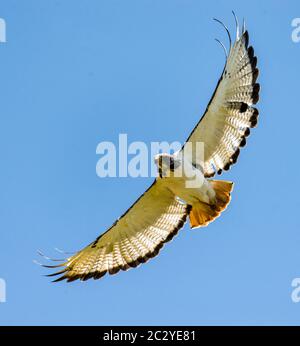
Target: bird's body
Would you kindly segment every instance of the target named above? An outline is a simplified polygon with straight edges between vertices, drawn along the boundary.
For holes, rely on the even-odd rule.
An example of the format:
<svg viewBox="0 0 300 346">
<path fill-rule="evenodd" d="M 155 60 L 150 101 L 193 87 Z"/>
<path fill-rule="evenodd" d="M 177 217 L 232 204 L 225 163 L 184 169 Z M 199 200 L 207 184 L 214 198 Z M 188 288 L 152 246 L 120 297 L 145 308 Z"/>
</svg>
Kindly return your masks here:
<svg viewBox="0 0 300 346">
<path fill-rule="evenodd" d="M 182 150 L 171 155 L 166 153 L 155 156 L 155 162 L 157 165 L 159 176 L 156 181 L 162 184 L 171 191 L 173 195 L 191 207 L 189 214 L 191 228 L 196 228 L 206 226 L 219 215 L 227 206 L 230 201 L 230 193 L 233 187 L 233 183 L 225 181 L 218 181 L 207 179 L 199 167 L 193 164 L 189 150 Z"/>
<path fill-rule="evenodd" d="M 188 204 L 191 205 L 198 202 L 202 202 L 213 205 L 215 202 L 215 192 L 208 179 L 206 179 L 203 173 L 199 168 L 194 166 L 191 161 L 189 155 L 185 155 L 182 151 L 180 151 L 170 155 L 166 153 L 157 155 L 155 158 L 155 163 L 157 164 L 158 170 L 161 173 L 157 179 L 163 179 L 165 184 L 175 195 Z"/>
<path fill-rule="evenodd" d="M 99 236 L 94 241 L 59 265 L 47 266 L 53 268 L 59 267 L 63 269 L 49 276 L 62 274 L 56 281 L 64 280 L 73 281 L 77 279 L 84 280 L 91 278 L 98 279 L 106 273 L 114 274 L 121 270 L 125 270 L 138 265 L 157 255 L 164 244 L 173 238 L 189 218 L 191 228 L 204 227 L 221 214 L 230 202 L 233 183 L 227 181 L 211 179 L 216 173 L 220 174 L 230 168 L 232 164 L 236 163 L 241 147 L 245 146 L 247 137 L 250 133 L 250 129 L 257 125 L 258 111 L 253 105 L 257 103 L 259 96 L 259 85 L 256 81 L 258 76 L 257 61 L 252 46 L 248 47 L 249 38 L 244 26 L 241 35 L 237 24 L 237 36 L 233 45 L 227 28 L 230 41 L 230 48 L 224 69 L 216 88 L 203 116 L 195 127 L 181 150 L 171 155 L 167 153 L 158 155 L 154 158 L 158 168 L 158 176 L 152 184 L 124 214 L 114 222 L 108 230 Z M 196 149 L 200 142 L 204 150 L 200 156 Z"/>
</svg>

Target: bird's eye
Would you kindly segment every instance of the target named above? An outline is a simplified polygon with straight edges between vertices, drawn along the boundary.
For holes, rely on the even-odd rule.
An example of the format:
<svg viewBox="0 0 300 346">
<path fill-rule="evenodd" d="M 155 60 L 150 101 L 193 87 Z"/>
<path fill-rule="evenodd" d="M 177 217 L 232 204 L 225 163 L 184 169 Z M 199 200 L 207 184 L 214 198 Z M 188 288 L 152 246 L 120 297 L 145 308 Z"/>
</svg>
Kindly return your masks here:
<svg viewBox="0 0 300 346">
<path fill-rule="evenodd" d="M 175 168 L 174 162 L 174 159 L 172 158 L 170 158 L 170 169 L 173 173 Z"/>
</svg>

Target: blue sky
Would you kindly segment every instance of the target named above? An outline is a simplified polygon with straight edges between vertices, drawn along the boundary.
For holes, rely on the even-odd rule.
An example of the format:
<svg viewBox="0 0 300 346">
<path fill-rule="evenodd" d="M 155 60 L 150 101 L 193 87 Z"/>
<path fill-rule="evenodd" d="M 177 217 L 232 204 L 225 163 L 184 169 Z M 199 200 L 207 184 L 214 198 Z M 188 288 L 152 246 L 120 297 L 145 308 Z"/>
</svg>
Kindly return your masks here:
<svg viewBox="0 0 300 346">
<path fill-rule="evenodd" d="M 0 325 L 99 325 L 162 324 L 166 325 L 257 324 L 300 324 L 300 305 L 291 301 L 292 279 L 300 277 L 299 164 L 299 106 L 300 44 L 291 40 L 291 21 L 300 15 L 299 1 L 256 1 L 136 0 L 76 1 L 0 0 L 0 17 L 5 19 L 7 26 L 7 42 L 0 44 L 1 104 L 0 148 L 1 152 L 0 187 L 0 275 L 7 283 L 7 303 L 0 303 Z M 38 248 L 55 257 L 55 246 L 70 252 L 82 248 L 110 226 L 150 184 L 152 178 L 99 178 L 95 171 L 97 161 L 96 148 L 100 141 L 117 141 L 119 133 L 128 133 L 128 141 L 184 141 L 202 114 L 213 91 L 224 64 L 224 54 L 214 38 L 227 39 L 224 31 L 212 18 L 220 18 L 234 31 L 233 10 L 246 20 L 251 42 L 257 55 L 260 72 L 261 94 L 259 127 L 254 130 L 235 167 L 221 178 L 236 182 L 232 202 L 226 212 L 206 229 L 190 230 L 187 224 L 176 239 L 166 246 L 158 257 L 136 269 L 97 281 L 53 284 L 42 275 L 48 272 L 33 263 Z"/>
</svg>

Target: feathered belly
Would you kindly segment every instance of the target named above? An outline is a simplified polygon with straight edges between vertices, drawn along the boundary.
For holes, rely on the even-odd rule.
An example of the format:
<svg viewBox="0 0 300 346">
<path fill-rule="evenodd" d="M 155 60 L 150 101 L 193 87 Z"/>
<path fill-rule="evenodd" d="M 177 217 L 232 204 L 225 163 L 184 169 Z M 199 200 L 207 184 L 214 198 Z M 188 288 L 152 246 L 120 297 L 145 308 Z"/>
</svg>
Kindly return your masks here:
<svg viewBox="0 0 300 346">
<path fill-rule="evenodd" d="M 199 173 L 199 175 L 192 178 L 182 177 L 173 177 L 165 178 L 170 189 L 175 195 L 183 200 L 188 204 L 192 205 L 197 202 L 213 203 L 215 197 L 215 193 L 209 181 L 203 176 L 201 172 L 202 178 Z"/>
</svg>

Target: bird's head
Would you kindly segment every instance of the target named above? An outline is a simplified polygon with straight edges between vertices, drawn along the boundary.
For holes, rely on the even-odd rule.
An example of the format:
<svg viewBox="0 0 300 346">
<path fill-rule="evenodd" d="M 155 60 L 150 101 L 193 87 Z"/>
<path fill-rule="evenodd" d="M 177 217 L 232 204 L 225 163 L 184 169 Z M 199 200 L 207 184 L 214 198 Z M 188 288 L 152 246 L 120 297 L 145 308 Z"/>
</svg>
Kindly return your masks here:
<svg viewBox="0 0 300 346">
<path fill-rule="evenodd" d="M 180 160 L 178 159 L 173 155 L 171 155 L 166 153 L 162 153 L 164 154 L 159 154 L 155 155 L 154 160 L 155 163 L 158 169 L 158 171 L 160 178 L 165 177 L 170 177 L 174 172 L 180 165 Z"/>
</svg>

